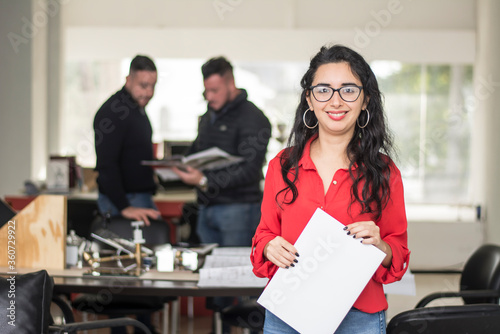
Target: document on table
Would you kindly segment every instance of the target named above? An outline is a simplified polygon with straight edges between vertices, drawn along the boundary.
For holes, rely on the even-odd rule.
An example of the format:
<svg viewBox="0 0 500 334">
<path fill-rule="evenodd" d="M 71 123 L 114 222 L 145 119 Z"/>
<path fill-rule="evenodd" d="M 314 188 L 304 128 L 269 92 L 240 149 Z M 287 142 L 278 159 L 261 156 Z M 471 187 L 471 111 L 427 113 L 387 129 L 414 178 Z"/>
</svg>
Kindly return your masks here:
<svg viewBox="0 0 500 334">
<path fill-rule="evenodd" d="M 253 266 L 249 265 L 250 266 L 244 266 L 224 267 L 218 268 L 200 269 L 199 274 L 200 276 L 198 286 L 203 287 L 263 287 L 267 284 L 268 280 L 267 278 L 260 278 L 255 276 L 252 271 Z"/>
<path fill-rule="evenodd" d="M 304 334 L 333 334 L 385 257 L 385 254 L 373 245 L 364 245 L 359 240 L 347 235 L 342 224 L 321 209 L 317 209 L 298 239 L 295 245 L 300 255 L 298 263 L 288 269 L 279 268 L 258 300 L 258 302 L 296 330 Z"/>
<path fill-rule="evenodd" d="M 207 255 L 204 262 L 203 267 L 204 269 L 211 268 L 229 267 L 240 266 L 251 266 L 250 256 L 240 256 L 218 255 Z"/>
<path fill-rule="evenodd" d="M 389 284 L 384 285 L 384 294 L 390 294 L 405 295 L 416 296 L 416 290 L 415 277 L 411 272 L 409 268 L 400 280 Z"/>
<path fill-rule="evenodd" d="M 255 276 L 252 270 L 253 268 L 250 259 L 251 247 L 218 247 L 212 250 L 212 254 L 206 257 L 202 268 L 199 272 L 200 276 L 198 286 L 203 287 L 265 287 L 268 281 L 268 278 L 259 278 Z"/>
<path fill-rule="evenodd" d="M 213 255 L 222 256 L 245 256 L 249 258 L 250 258 L 251 251 L 251 247 L 218 247 L 213 250 L 211 254 Z"/>
</svg>

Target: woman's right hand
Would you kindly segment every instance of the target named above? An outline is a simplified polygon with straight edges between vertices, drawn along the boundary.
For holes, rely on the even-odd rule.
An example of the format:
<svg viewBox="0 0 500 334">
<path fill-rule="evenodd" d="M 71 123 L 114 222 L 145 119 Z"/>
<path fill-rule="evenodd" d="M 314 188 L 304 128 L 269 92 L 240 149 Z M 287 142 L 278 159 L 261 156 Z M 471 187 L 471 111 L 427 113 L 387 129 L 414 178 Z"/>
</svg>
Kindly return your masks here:
<svg viewBox="0 0 500 334">
<path fill-rule="evenodd" d="M 274 264 L 279 267 L 288 269 L 290 266 L 295 267 L 294 263 L 298 262 L 297 258 L 299 255 L 295 247 L 281 236 L 278 236 L 266 244 L 263 252 L 265 257 Z"/>
</svg>

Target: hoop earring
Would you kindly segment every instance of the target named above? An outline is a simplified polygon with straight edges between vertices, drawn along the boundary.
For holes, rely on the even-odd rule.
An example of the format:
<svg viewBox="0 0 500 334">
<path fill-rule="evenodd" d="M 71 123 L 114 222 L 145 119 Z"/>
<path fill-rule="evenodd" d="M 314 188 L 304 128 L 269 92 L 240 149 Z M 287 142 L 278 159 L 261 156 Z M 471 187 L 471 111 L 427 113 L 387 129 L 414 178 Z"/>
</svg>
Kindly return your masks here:
<svg viewBox="0 0 500 334">
<path fill-rule="evenodd" d="M 360 126 L 359 123 L 359 118 L 358 116 L 357 123 L 358 127 L 362 129 L 365 128 L 368 124 L 370 120 L 370 116 L 369 111 L 368 109 L 365 109 L 367 113 L 367 119 L 365 124 L 363 125 L 365 126 Z"/>
<path fill-rule="evenodd" d="M 309 126 L 306 122 L 305 117 L 308 111 L 310 111 L 309 107 L 304 113 L 303 116 L 303 122 L 306 127 L 310 129 L 313 129 L 317 127 L 318 125 L 318 120 L 317 123 L 313 126 Z"/>
</svg>

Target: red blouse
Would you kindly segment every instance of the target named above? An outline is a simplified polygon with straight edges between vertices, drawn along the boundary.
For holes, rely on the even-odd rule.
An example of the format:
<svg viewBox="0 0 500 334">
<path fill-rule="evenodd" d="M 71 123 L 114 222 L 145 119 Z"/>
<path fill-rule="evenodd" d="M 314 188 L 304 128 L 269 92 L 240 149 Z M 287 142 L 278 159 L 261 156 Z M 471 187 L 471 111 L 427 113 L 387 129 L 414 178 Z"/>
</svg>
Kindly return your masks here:
<svg viewBox="0 0 500 334">
<path fill-rule="evenodd" d="M 347 169 L 340 169 L 336 172 L 325 197 L 323 183 L 310 156 L 311 139 L 306 146 L 302 157 L 299 162 L 299 179 L 296 184 L 299 194 L 295 202 L 289 205 L 281 204 L 284 198 L 283 192 L 278 197 L 281 208 L 277 204 L 275 197 L 278 192 L 286 186 L 281 176 L 280 156 L 282 152 L 270 162 L 266 176 L 264 194 L 261 210 L 262 214 L 261 220 L 252 241 L 252 247 L 251 260 L 254 268 L 253 272 L 259 277 L 266 277 L 271 278 L 279 268 L 264 257 L 263 250 L 266 244 L 277 236 L 281 236 L 289 242 L 294 244 L 315 210 L 319 207 L 345 225 L 360 221 L 374 220 L 373 214 L 359 214 L 361 207 L 359 203 L 355 202 L 350 206 L 352 181 Z M 391 161 L 390 190 L 390 199 L 384 208 L 380 217 L 375 223 L 380 227 L 381 238 L 391 247 L 393 255 L 391 267 L 385 268 L 381 264 L 353 306 L 361 311 L 372 313 L 387 309 L 387 304 L 382 285 L 400 280 L 408 266 L 410 252 L 407 247 L 407 223 L 405 211 L 403 187 L 400 171 Z M 288 194 L 286 198 L 290 199 L 292 194 Z"/>
</svg>

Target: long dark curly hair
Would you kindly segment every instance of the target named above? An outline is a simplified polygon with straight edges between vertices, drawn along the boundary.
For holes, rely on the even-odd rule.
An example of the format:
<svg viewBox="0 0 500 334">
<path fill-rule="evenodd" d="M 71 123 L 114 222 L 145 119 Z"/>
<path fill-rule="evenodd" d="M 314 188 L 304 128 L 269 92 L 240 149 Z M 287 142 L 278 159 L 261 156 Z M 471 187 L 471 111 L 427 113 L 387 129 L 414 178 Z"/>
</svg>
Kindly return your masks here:
<svg viewBox="0 0 500 334">
<path fill-rule="evenodd" d="M 351 204 L 356 201 L 360 203 L 362 208 L 361 213 L 373 213 L 376 221 L 390 197 L 389 181 L 390 177 L 390 158 L 394 152 L 391 134 L 388 129 L 383 107 L 382 97 L 376 78 L 369 65 L 361 55 L 351 49 L 341 45 L 335 45 L 330 47 L 325 46 L 312 58 L 309 68 L 302 78 L 301 83 L 302 90 L 300 102 L 296 110 L 294 124 L 289 138 L 287 147 L 281 156 L 281 171 L 283 179 L 287 186 L 277 194 L 276 201 L 280 193 L 291 192 L 292 197 L 289 201 L 285 200 L 278 205 L 293 203 L 299 195 L 296 185 L 299 175 L 298 163 L 302 156 L 305 146 L 309 139 L 318 133 L 318 126 L 311 130 L 305 126 L 303 120 L 304 113 L 308 108 L 306 98 L 310 93 L 310 89 L 315 75 L 319 67 L 324 64 L 345 62 L 349 65 L 354 75 L 361 81 L 364 93 L 364 98 L 368 103 L 367 107 L 370 117 L 366 127 L 361 128 L 356 124 L 353 136 L 347 147 L 347 156 L 350 162 L 349 170 L 353 183 L 351 190 Z M 317 120 L 313 112 L 307 114 L 306 120 L 307 124 L 316 124 Z M 362 125 L 367 122 L 367 113 L 362 111 L 357 122 Z M 361 192 L 358 190 L 364 180 Z"/>
</svg>

